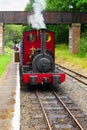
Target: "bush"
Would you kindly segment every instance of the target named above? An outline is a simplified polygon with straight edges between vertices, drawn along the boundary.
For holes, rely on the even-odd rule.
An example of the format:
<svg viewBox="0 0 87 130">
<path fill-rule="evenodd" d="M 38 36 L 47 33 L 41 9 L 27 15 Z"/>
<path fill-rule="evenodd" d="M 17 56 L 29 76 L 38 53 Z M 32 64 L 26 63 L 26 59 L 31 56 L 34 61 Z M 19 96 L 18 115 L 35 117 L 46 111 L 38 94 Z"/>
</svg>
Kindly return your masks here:
<svg viewBox="0 0 87 130">
<path fill-rule="evenodd" d="M 87 33 L 85 33 L 84 35 L 83 33 L 80 43 L 80 50 L 82 55 L 87 56 Z"/>
<path fill-rule="evenodd" d="M 6 46 L 10 47 L 8 48 L 13 48 L 14 44 L 12 41 L 10 41 L 6 43 Z"/>
<path fill-rule="evenodd" d="M 68 32 L 69 28 L 68 26 L 63 24 L 64 25 L 47 25 L 47 29 L 51 31 L 55 32 L 55 43 L 68 43 L 68 38 L 69 30 Z"/>
</svg>

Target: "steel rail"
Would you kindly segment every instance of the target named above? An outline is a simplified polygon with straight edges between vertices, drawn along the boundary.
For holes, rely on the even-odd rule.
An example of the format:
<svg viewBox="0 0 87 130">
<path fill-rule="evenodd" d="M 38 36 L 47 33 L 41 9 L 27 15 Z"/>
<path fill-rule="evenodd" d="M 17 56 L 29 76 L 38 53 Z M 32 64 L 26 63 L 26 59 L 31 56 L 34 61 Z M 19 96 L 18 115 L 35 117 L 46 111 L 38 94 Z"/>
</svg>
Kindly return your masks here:
<svg viewBox="0 0 87 130">
<path fill-rule="evenodd" d="M 71 72 L 76 74 L 79 75 L 79 76 L 87 79 L 87 77 L 78 73 L 71 70 L 60 65 L 56 64 L 58 66 L 69 71 L 71 71 Z M 83 81 L 73 76 L 66 72 L 62 70 L 62 71 L 71 77 L 77 80 L 85 85 L 87 85 L 87 83 L 86 83 Z"/>
<path fill-rule="evenodd" d="M 87 76 L 85 76 L 72 70 L 70 70 L 70 69 L 58 64 L 55 64 L 58 66 L 69 71 L 71 71 L 71 72 L 76 74 L 80 76 L 80 77 L 87 78 Z"/>
<path fill-rule="evenodd" d="M 67 111 L 69 114 L 73 119 L 78 126 L 80 130 L 84 130 L 77 120 L 73 115 L 68 108 L 61 99 L 53 89 L 53 92 L 56 97 L 64 107 Z"/>
<path fill-rule="evenodd" d="M 50 130 L 52 130 L 49 120 L 45 112 L 43 105 L 39 96 L 38 92 L 36 90 L 36 94 L 40 103 L 43 113 L 47 122 L 49 129 Z"/>
</svg>

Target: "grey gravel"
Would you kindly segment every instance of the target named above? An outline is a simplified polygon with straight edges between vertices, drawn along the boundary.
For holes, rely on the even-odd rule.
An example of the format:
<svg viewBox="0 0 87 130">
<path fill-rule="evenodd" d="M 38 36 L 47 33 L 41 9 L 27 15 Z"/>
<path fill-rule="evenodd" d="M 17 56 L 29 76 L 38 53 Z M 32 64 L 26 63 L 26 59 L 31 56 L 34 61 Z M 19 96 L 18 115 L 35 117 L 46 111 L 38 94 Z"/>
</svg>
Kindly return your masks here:
<svg viewBox="0 0 87 130">
<path fill-rule="evenodd" d="M 87 114 L 87 86 L 84 85 L 71 78 L 68 76 L 66 78 L 66 81 L 59 86 L 59 90 L 69 96 L 72 100 L 73 102 L 74 100 L 75 104 L 77 104 L 80 110 L 81 109 L 86 116 Z"/>
</svg>

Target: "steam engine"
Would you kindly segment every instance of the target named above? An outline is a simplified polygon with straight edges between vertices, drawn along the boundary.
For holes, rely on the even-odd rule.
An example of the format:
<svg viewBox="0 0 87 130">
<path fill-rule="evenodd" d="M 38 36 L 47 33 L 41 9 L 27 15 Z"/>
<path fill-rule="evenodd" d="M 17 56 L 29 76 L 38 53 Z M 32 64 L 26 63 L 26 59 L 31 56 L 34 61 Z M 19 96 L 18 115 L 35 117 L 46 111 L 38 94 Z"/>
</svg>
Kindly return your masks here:
<svg viewBox="0 0 87 130">
<path fill-rule="evenodd" d="M 33 30 L 25 32 L 24 31 L 23 38 L 23 45 L 20 49 L 20 63 L 22 67 L 22 76 L 23 82 L 24 82 L 31 85 L 44 84 L 48 84 L 57 85 L 61 83 L 62 82 L 64 82 L 65 78 L 65 74 L 60 72 L 55 67 L 55 52 L 54 37 L 54 33 L 50 31 L 48 31 L 44 29 L 40 30 Z"/>
</svg>

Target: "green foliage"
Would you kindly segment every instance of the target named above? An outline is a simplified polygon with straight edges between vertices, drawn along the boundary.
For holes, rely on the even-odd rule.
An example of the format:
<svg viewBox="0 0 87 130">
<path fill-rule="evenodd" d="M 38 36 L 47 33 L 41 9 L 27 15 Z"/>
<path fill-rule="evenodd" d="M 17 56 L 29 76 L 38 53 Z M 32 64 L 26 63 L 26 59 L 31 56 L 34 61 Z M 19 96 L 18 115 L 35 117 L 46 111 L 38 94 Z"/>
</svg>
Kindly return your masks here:
<svg viewBox="0 0 87 130">
<path fill-rule="evenodd" d="M 68 43 L 68 37 L 69 31 L 68 33 L 69 28 L 68 25 L 47 25 L 47 29 L 52 31 L 55 32 L 55 43 Z"/>
<path fill-rule="evenodd" d="M 9 48 L 7 47 L 5 47 L 5 54 L 4 55 L 0 55 L 0 79 L 5 70 L 7 66 L 7 65 L 10 61 L 11 60 L 13 51 Z"/>
<path fill-rule="evenodd" d="M 47 29 L 49 29 L 55 32 L 55 41 L 56 43 L 60 43 L 64 42 L 68 43 L 68 33 L 69 35 L 68 30 L 68 25 L 62 25 L 64 24 L 60 25 L 59 24 L 57 25 L 47 25 Z M 49 11 L 69 11 L 69 7 L 68 9 L 69 4 L 69 0 L 63 1 L 65 0 L 57 0 L 51 1 L 53 0 L 47 0 L 47 5 L 46 3 L 47 7 L 46 10 Z"/>
<path fill-rule="evenodd" d="M 87 57 L 87 32 L 83 34 L 80 42 L 80 50 L 82 55 Z"/>
<path fill-rule="evenodd" d="M 46 3 L 47 3 L 47 7 L 46 10 L 49 11 L 68 11 L 69 10 L 68 5 L 69 7 L 69 0 L 63 1 L 65 0 L 57 0 L 51 1 L 53 0 L 47 0 Z"/>
<path fill-rule="evenodd" d="M 82 11 L 87 12 L 87 0 L 64 0 L 66 1 L 62 0 L 57 0 L 51 1 L 53 0 L 47 0 L 47 10 L 50 11 L 61 11 L 65 12 L 63 11 L 77 12 L 77 11 L 80 12 L 84 12 Z"/>
<path fill-rule="evenodd" d="M 65 0 L 67 1 L 61 0 L 57 0 L 51 1 L 53 0 L 47 0 L 47 6 L 46 10 L 49 11 L 58 11 L 65 12 L 63 11 L 74 12 L 87 12 L 87 0 Z M 51 25 L 51 26 L 49 25 L 49 26 L 47 26 L 48 29 L 49 27 L 50 26 L 50 30 L 52 29 L 55 33 L 56 35 L 56 42 L 67 42 L 68 44 L 68 33 L 69 35 L 68 30 L 68 26 L 66 25 Z M 86 45 L 86 41 L 84 37 L 81 41 L 83 44 L 81 44 L 81 50 L 82 52 L 85 51 L 87 52 L 86 48 L 85 47 Z M 87 25 L 83 24 L 82 25 L 82 32 L 86 33 L 87 31 Z M 83 49 L 83 50 L 82 50 L 82 47 Z M 85 48 L 86 49 L 84 50 L 84 49 Z"/>
<path fill-rule="evenodd" d="M 47 4 L 46 10 L 49 11 L 62 11 L 63 12 L 65 11 L 78 12 L 76 11 L 80 12 L 84 12 L 82 11 L 87 12 L 87 0 L 64 0 L 66 1 L 62 0 L 52 0 L 54 1 L 50 0 L 46 0 L 46 6 Z M 29 4 L 28 2 L 25 8 L 25 11 L 33 11 L 32 5 L 34 2 L 34 0 L 30 0 Z"/>
<path fill-rule="evenodd" d="M 83 12 L 87 12 L 87 0 L 72 0 L 73 8 L 74 10 L 75 8 L 75 11 Z"/>
<path fill-rule="evenodd" d="M 4 28 L 4 36 L 5 42 L 4 40 L 5 45 L 11 47 L 13 44 L 18 43 L 19 43 L 20 39 L 21 41 L 22 35 L 22 29 L 23 27 L 19 25 L 6 25 Z"/>
<path fill-rule="evenodd" d="M 28 31 L 31 29 L 31 26 L 26 26 L 28 25 L 24 26 L 23 27 L 23 32 Z"/>
<path fill-rule="evenodd" d="M 46 3 L 47 7 L 46 10 L 49 11 L 57 11 L 61 12 L 59 11 L 64 12 L 66 11 L 71 12 L 84 12 L 82 11 L 87 12 L 87 0 L 64 0 L 66 1 L 62 0 L 52 0 L 54 1 L 50 0 L 48 0 L 46 1 L 47 5 Z M 61 40 L 65 40 L 61 42 L 65 42 L 66 38 L 68 42 L 68 37 L 66 35 L 68 35 L 67 26 L 62 25 L 62 26 L 61 28 L 61 24 L 59 28 L 56 28 L 56 30 L 58 31 L 55 31 L 59 34 L 55 34 L 59 36 L 55 36 L 59 38 L 62 36 L 63 39 Z M 82 27 L 82 31 L 85 32 L 87 31 L 87 25 L 83 24 Z M 52 28 L 55 28 L 55 27 L 52 26 Z M 64 34 L 65 32 L 65 37 L 64 38 Z"/>
<path fill-rule="evenodd" d="M 7 47 L 13 48 L 14 44 L 14 42 L 13 41 L 10 41 L 6 42 L 6 44 Z"/>
<path fill-rule="evenodd" d="M 33 11 L 32 5 L 34 2 L 34 0 L 32 0 L 28 3 L 27 4 L 24 10 L 27 11 Z"/>
<path fill-rule="evenodd" d="M 58 63 L 63 65 L 67 65 L 69 67 L 70 65 L 71 68 L 74 67 L 76 68 L 77 65 L 77 68 L 83 68 L 87 69 L 87 57 L 83 56 L 80 54 L 71 54 L 68 49 L 68 46 L 65 44 L 57 44 L 55 50 L 56 63 Z"/>
</svg>

